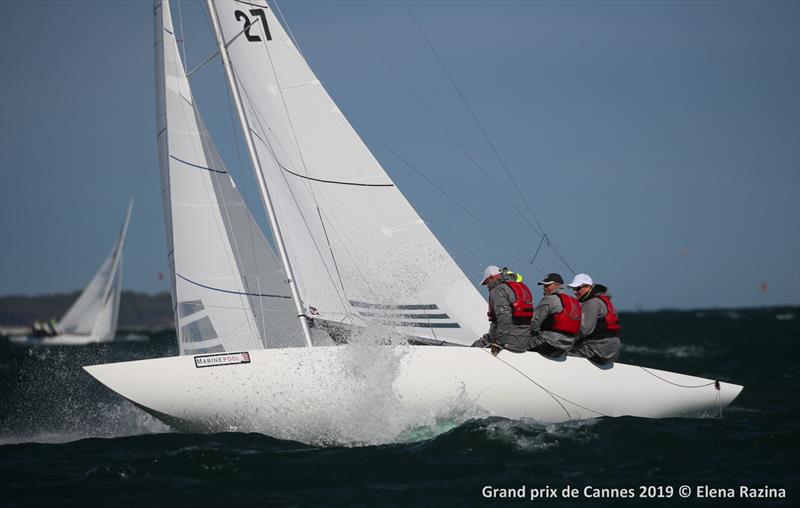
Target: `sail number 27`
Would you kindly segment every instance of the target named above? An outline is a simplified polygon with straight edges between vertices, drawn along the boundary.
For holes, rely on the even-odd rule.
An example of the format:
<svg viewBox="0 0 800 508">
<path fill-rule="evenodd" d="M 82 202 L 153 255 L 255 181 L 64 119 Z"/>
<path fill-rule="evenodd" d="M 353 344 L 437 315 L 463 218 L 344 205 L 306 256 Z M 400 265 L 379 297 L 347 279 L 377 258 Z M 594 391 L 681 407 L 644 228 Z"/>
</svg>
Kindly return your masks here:
<svg viewBox="0 0 800 508">
<path fill-rule="evenodd" d="M 258 22 L 258 20 L 252 21 L 251 20 L 246 13 L 240 10 L 236 10 L 234 13 L 236 20 L 244 23 L 244 34 L 247 40 L 253 42 L 258 42 L 262 41 L 261 37 L 255 34 L 251 34 L 250 31 L 253 25 Z M 272 40 L 271 34 L 267 22 L 265 13 L 263 9 L 250 9 L 249 11 L 251 15 L 256 16 L 260 19 L 264 28 L 264 33 L 268 41 Z"/>
</svg>

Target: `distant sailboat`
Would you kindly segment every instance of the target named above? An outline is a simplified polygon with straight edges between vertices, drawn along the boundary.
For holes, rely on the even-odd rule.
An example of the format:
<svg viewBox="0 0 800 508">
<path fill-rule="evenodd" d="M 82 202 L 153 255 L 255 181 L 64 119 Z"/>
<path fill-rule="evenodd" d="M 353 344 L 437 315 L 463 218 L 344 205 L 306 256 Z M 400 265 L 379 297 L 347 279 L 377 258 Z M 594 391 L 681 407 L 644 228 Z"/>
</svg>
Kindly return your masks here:
<svg viewBox="0 0 800 508">
<path fill-rule="evenodd" d="M 716 412 L 731 403 L 742 386 L 623 364 L 601 369 L 582 358 L 547 359 L 536 353 L 492 353 L 468 346 L 486 330 L 486 303 L 367 148 L 325 90 L 264 0 L 207 0 L 210 17 L 278 253 L 274 253 L 253 220 L 214 147 L 197 109 L 177 46 L 168 3 L 156 0 L 154 10 L 158 137 L 172 293 L 181 356 L 84 367 L 102 383 L 177 429 L 209 431 L 229 430 L 252 431 L 304 441 L 361 439 L 353 428 L 370 415 L 341 414 L 360 396 L 364 371 L 388 358 L 384 391 L 374 383 L 366 393 L 380 393 L 366 413 L 393 407 L 391 425 L 412 428 L 444 415 L 494 415 L 551 422 L 606 416 L 668 417 Z M 356 345 L 331 345 L 372 335 L 380 345 L 368 354 Z"/>
<path fill-rule="evenodd" d="M 85 289 L 55 326 L 54 334 L 47 336 L 38 335 L 12 336 L 10 340 L 16 343 L 47 345 L 79 345 L 97 342 L 105 342 L 113 340 L 116 334 L 122 282 L 123 249 L 134 201 L 130 200 L 121 229 L 111 251 Z"/>
</svg>

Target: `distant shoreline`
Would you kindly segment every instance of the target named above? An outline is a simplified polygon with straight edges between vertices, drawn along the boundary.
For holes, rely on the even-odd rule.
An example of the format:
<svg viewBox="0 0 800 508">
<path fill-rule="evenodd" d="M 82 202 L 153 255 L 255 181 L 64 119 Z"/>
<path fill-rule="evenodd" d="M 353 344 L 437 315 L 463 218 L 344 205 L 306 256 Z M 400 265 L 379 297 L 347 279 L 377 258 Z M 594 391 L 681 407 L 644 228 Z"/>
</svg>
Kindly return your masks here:
<svg viewBox="0 0 800 508">
<path fill-rule="evenodd" d="M 14 329 L 13 333 L 24 333 L 36 319 L 59 319 L 79 296 L 79 291 L 74 292 L 31 296 L 21 295 L 0 296 L 0 335 L 8 335 L 7 330 Z M 174 329 L 174 320 L 170 294 L 166 292 L 150 294 L 123 290 L 120 304 L 119 329 L 134 332 Z M 620 314 L 635 314 L 696 313 L 715 315 L 721 314 L 734 319 L 737 312 L 752 311 L 774 312 L 778 315 L 785 314 L 800 319 L 800 305 L 780 305 L 773 306 L 682 309 L 668 308 L 660 309 L 622 310 Z"/>
<path fill-rule="evenodd" d="M 79 296 L 81 291 L 77 291 L 69 293 L 64 293 L 30 296 L 18 295 L 0 296 L 0 328 L 12 328 L 23 327 L 28 328 L 36 320 L 59 319 Z M 159 293 L 154 295 L 129 291 L 122 291 L 119 314 L 119 328 L 126 330 L 142 330 L 174 328 L 174 321 L 170 294 L 166 292 Z"/>
</svg>

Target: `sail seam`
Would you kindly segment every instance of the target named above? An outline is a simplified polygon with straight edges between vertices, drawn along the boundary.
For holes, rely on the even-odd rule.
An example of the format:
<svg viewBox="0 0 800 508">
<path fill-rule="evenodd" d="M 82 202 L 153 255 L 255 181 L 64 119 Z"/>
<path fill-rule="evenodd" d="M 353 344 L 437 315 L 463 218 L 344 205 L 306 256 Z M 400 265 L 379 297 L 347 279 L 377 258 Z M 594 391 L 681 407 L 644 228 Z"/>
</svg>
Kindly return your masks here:
<svg viewBox="0 0 800 508">
<path fill-rule="evenodd" d="M 279 161 L 275 152 L 271 148 L 259 135 L 251 126 L 250 132 L 270 150 L 277 165 L 284 171 L 300 178 L 325 183 L 344 185 L 370 187 L 395 187 L 395 184 L 375 184 L 339 181 L 320 179 L 296 173 L 290 170 Z"/>
<path fill-rule="evenodd" d="M 369 303 L 350 300 L 350 304 L 355 307 L 369 308 L 389 310 L 436 310 L 440 308 L 435 304 L 420 304 L 398 305 L 393 305 Z"/>
<path fill-rule="evenodd" d="M 368 312 L 363 311 L 359 310 L 358 312 L 363 316 L 372 317 L 377 317 L 385 319 L 388 317 L 395 317 L 407 319 L 450 319 L 449 314 L 395 314 L 387 315 L 386 313 Z"/>
<path fill-rule="evenodd" d="M 267 8 L 268 10 L 269 6 L 267 5 L 261 5 L 249 2 L 242 0 L 234 0 L 238 3 L 239 3 L 255 7 L 263 8 Z"/>
<path fill-rule="evenodd" d="M 203 288 L 216 291 L 230 294 L 252 296 L 276 298 L 289 299 L 292 297 L 282 295 L 270 294 L 256 293 L 242 292 L 217 288 L 199 283 L 189 279 L 176 272 L 176 276 L 190 283 Z"/>
<path fill-rule="evenodd" d="M 390 320 L 380 319 L 376 321 L 378 321 L 379 323 L 402 327 L 429 328 L 462 328 L 458 323 L 439 323 L 417 322 L 399 322 Z"/>
<path fill-rule="evenodd" d="M 223 174 L 227 174 L 228 172 L 223 170 L 219 170 L 202 166 L 185 161 L 170 154 L 169 157 L 177 161 L 196 168 L 206 170 L 211 172 Z"/>
<path fill-rule="evenodd" d="M 323 267 L 331 283 L 342 306 L 343 310 L 347 311 L 346 299 L 341 294 L 336 286 L 334 279 L 326 262 L 319 245 L 311 230 L 308 220 L 302 212 L 296 196 L 284 173 L 281 173 L 293 202 L 306 229 L 309 233 L 310 239 L 322 262 Z M 280 165 L 278 161 L 277 154 L 274 148 L 260 136 L 249 125 L 247 127 L 255 138 L 261 142 L 276 163 Z M 246 100 L 251 110 L 255 111 L 255 106 L 251 98 L 246 89 L 242 86 L 242 91 Z M 267 132 L 257 114 L 254 119 L 263 134 Z M 295 276 L 299 284 L 305 286 L 303 283 L 302 274 L 298 272 Z M 346 317 L 351 315 L 348 311 Z"/>
<path fill-rule="evenodd" d="M 278 162 L 278 164 L 281 168 L 283 170 L 295 176 L 309 180 L 324 183 L 325 183 L 354 186 L 369 187 L 394 187 L 394 184 L 373 184 L 365 183 L 347 182 L 330 180 L 320 179 L 312 177 L 299 174 L 292 171 L 287 168 Z"/>
<path fill-rule="evenodd" d="M 297 152 L 303 169 L 309 182 L 317 180 L 308 176 L 308 167 L 302 150 L 300 144 L 291 114 L 289 110 L 283 90 L 281 88 L 281 82 L 277 72 L 275 66 L 269 46 L 265 39 L 262 39 L 264 48 L 277 86 L 283 107 L 292 135 Z M 318 215 L 323 231 L 325 231 L 325 227 L 323 219 L 319 209 L 319 203 L 313 186 L 309 183 L 308 188 L 318 213 Z M 338 275 L 338 265 L 336 259 L 326 232 L 325 233 L 329 246 L 331 258 Z M 342 294 L 338 296 L 342 303 L 349 299 L 345 293 L 344 287 L 342 285 Z M 275 160 L 280 167 L 280 163 L 276 156 Z M 341 275 L 339 275 L 341 284 Z M 348 310 L 345 305 L 345 310 Z"/>
</svg>

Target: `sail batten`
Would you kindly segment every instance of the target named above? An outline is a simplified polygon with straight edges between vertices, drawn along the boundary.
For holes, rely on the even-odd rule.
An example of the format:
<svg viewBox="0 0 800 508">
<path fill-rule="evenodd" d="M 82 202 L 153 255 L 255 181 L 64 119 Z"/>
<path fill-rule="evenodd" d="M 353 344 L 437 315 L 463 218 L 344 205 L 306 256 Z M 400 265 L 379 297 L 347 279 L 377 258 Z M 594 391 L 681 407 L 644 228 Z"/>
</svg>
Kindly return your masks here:
<svg viewBox="0 0 800 508">
<path fill-rule="evenodd" d="M 222 30 L 222 43 L 226 46 L 237 89 L 243 100 L 244 124 L 252 136 L 261 174 L 256 176 L 267 182 L 306 312 L 321 320 L 361 323 L 370 320 L 393 321 L 401 334 L 446 336 L 447 340 L 468 344 L 484 332 L 484 300 L 389 177 L 329 95 L 264 0 L 250 0 L 247 7 L 235 0 L 211 0 Z M 361 316 L 349 301 L 362 301 L 388 305 L 401 305 L 408 301 L 433 302 L 452 319 L 452 325 L 442 329 L 442 322 L 419 323 L 390 316 Z"/>
</svg>

